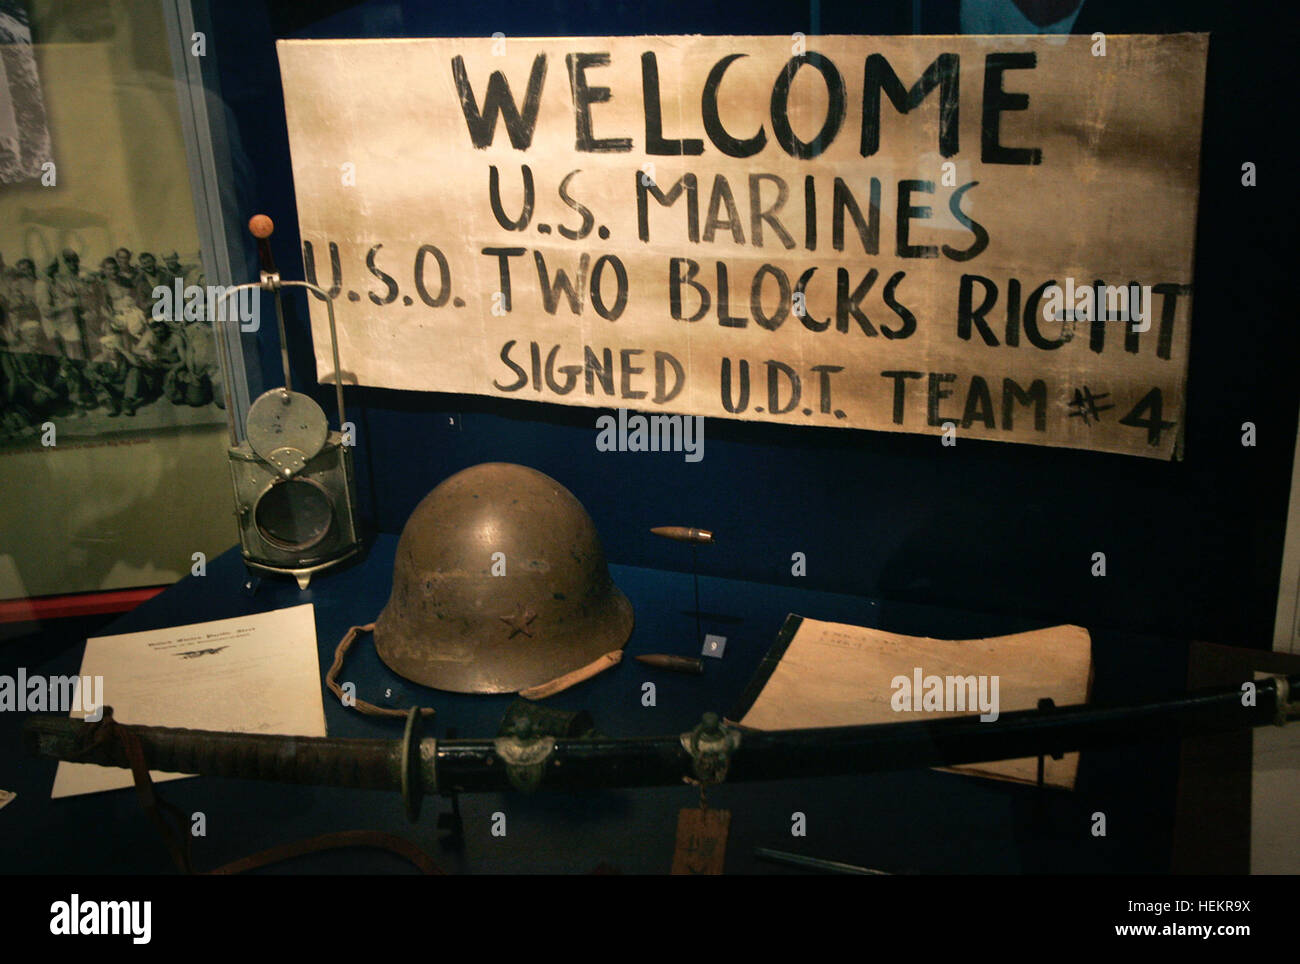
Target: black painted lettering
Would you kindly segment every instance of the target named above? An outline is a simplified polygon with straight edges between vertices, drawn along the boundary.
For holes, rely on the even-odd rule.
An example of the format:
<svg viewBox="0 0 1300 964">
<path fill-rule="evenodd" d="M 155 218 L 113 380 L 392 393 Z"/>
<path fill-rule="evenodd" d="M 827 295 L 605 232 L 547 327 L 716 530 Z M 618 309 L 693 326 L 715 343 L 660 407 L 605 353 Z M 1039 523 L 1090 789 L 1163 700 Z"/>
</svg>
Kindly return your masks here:
<svg viewBox="0 0 1300 964">
<path fill-rule="evenodd" d="M 1003 146 L 1000 141 L 1000 125 L 1002 112 L 1027 110 L 1029 103 L 1028 94 L 1003 91 L 1002 83 L 1004 71 L 1034 69 L 1038 63 L 1034 52 L 1016 52 L 1012 53 L 991 53 L 986 56 L 983 91 L 983 109 L 981 127 L 981 162 L 1016 165 L 1039 165 L 1043 159 L 1040 148 L 1015 148 Z"/>
<path fill-rule="evenodd" d="M 540 104 L 540 97 L 547 70 L 547 59 L 545 53 L 538 53 L 535 58 L 531 70 L 522 115 L 517 108 L 507 80 L 500 71 L 494 71 L 490 76 L 482 113 L 481 114 L 461 56 L 457 55 L 452 61 L 453 77 L 472 143 L 477 150 L 492 146 L 498 114 L 503 117 L 511 146 L 518 150 L 526 150 L 530 147 Z"/>
<path fill-rule="evenodd" d="M 632 140 L 628 137 L 598 139 L 594 137 L 591 110 L 591 104 L 608 102 L 612 96 L 609 88 L 589 86 L 586 75 L 588 68 L 608 66 L 611 58 L 608 52 L 594 53 L 573 53 L 566 55 L 566 60 L 575 115 L 575 149 L 582 152 L 597 153 L 618 153 L 632 151 Z"/>
<path fill-rule="evenodd" d="M 939 88 L 938 144 L 942 157 L 951 157 L 959 151 L 959 56 L 954 53 L 942 53 L 926 69 L 910 90 L 905 90 L 899 78 L 883 55 L 877 53 L 867 57 L 864 68 L 864 96 L 860 152 L 863 157 L 873 156 L 879 149 L 880 115 L 880 94 L 885 93 L 897 113 L 907 113 L 919 106 L 933 89 Z"/>
</svg>

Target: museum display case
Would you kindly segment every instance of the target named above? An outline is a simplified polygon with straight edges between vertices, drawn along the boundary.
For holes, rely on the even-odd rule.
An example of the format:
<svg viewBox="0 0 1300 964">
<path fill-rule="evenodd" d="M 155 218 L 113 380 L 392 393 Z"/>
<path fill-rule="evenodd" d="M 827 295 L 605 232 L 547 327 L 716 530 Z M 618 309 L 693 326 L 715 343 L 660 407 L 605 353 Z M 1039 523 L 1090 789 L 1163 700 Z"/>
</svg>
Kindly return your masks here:
<svg viewBox="0 0 1300 964">
<path fill-rule="evenodd" d="M 545 874 L 1170 875 L 1150 892 L 1077 910 L 1079 927 L 1115 936 L 1117 926 L 1250 927 L 1248 880 L 1297 872 L 1300 686 L 1296 332 L 1280 310 L 1285 243 L 1294 203 L 1282 196 L 1282 153 L 1260 100 L 1283 68 L 1257 50 L 1254 27 L 1211 4 L 982 0 L 736 5 L 324 3 L 0 0 L 0 310 L 0 755 L 0 870 L 13 875 L 430 873 Z M 40 918 L 55 934 L 100 933 L 96 908 L 63 897 Z M 1236 875 L 1214 892 L 1176 885 L 1187 874 Z M 1176 906 L 1195 892 L 1224 907 Z"/>
</svg>

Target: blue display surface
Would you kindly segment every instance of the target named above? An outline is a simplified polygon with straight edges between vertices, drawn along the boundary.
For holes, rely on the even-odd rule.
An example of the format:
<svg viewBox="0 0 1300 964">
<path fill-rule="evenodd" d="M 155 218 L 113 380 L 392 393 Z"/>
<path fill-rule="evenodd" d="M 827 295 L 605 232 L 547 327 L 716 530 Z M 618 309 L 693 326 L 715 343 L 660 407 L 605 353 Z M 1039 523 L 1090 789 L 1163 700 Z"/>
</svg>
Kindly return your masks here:
<svg viewBox="0 0 1300 964">
<path fill-rule="evenodd" d="M 1083 754 L 1076 791 L 1049 790 L 933 771 L 722 786 L 710 791 L 709 805 L 732 810 L 727 872 L 781 871 L 754 859 L 753 847 L 764 846 L 901 873 L 1162 872 L 1169 870 L 1178 743 L 1153 743 Z M 406 823 L 398 794 L 200 778 L 160 784 L 159 793 L 187 814 L 205 813 L 208 835 L 194 840 L 194 862 L 201 871 L 273 845 L 332 831 L 370 828 L 405 835 L 453 872 L 587 872 L 602 864 L 629 873 L 667 873 L 671 863 L 678 809 L 698 805 L 698 792 L 690 787 L 560 793 L 467 794 L 460 798 L 465 843 L 463 853 L 441 852 L 436 814 L 450 804 L 428 798 L 419 824 Z M 734 705 L 788 613 L 940 638 L 981 637 L 1041 628 L 1042 620 L 975 613 L 708 577 L 700 578 L 701 630 L 727 636 L 724 659 L 708 659 L 701 678 L 656 671 L 631 659 L 638 653 L 698 654 L 692 576 L 684 573 L 614 565 L 612 575 L 636 608 L 636 625 L 622 664 L 546 701 L 546 705 L 590 711 L 600 732 L 621 737 L 688 731 L 706 710 L 725 712 Z M 0 859 L 0 873 L 168 873 L 169 857 L 131 789 L 50 801 L 55 763 L 18 757 L 19 729 L 26 714 L 0 713 L 0 786 L 18 793 L 2 815 L 9 830 Z M 108 635 L 234 617 L 311 601 L 315 612 L 322 675 L 348 627 L 372 621 L 387 600 L 397 538 L 382 535 L 362 561 L 318 577 L 304 593 L 288 580 L 265 580 L 254 595 L 242 588 L 248 577 L 236 550 L 210 561 L 206 577 L 189 577 L 103 630 Z M 380 663 L 367 636 L 354 645 L 340 678 L 356 683 L 358 696 L 384 706 L 434 705 L 429 736 L 492 737 L 513 697 L 447 694 L 405 682 Z M 1123 701 L 1179 693 L 1187 672 L 1184 646 L 1159 639 L 1095 630 L 1093 701 Z M 410 866 L 388 854 L 354 850 L 303 857 L 263 873 L 406 872 Z M 38 642 L 6 647 L 1 673 L 76 674 L 84 646 L 45 653 Z M 400 738 L 402 722 L 365 717 L 344 707 L 321 686 L 330 736 Z M 1108 836 L 1091 836 L 1092 813 L 1107 813 Z M 791 836 L 793 814 L 805 814 L 807 836 Z M 506 836 L 491 834 L 497 813 L 505 815 Z M 655 683 L 655 706 L 642 703 L 646 682 Z"/>
</svg>

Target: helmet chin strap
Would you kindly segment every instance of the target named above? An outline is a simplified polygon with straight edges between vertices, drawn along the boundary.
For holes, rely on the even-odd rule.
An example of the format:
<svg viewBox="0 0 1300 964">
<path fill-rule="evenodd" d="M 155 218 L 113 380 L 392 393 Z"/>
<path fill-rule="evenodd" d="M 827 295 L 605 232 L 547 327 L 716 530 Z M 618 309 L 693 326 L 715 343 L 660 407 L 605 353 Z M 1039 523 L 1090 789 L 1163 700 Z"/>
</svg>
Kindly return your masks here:
<svg viewBox="0 0 1300 964">
<path fill-rule="evenodd" d="M 374 623 L 351 627 L 340 642 L 336 649 L 333 661 L 325 676 L 325 683 L 328 689 L 335 694 L 343 705 L 350 707 L 366 715 L 405 718 L 411 711 L 407 708 L 391 708 L 378 706 L 350 694 L 345 694 L 337 679 L 349 650 L 359 634 L 374 631 Z M 418 710 L 422 716 L 432 716 L 437 711 L 429 706 Z"/>
<path fill-rule="evenodd" d="M 374 623 L 350 627 L 337 647 L 332 664 L 326 672 L 325 685 L 343 704 L 366 715 L 405 718 L 410 712 L 409 708 L 380 707 L 351 694 L 345 694 L 338 678 L 349 650 L 360 634 L 374 631 Z M 620 663 L 624 652 L 621 648 L 604 654 L 586 665 L 541 684 L 520 690 L 518 696 L 530 700 L 540 700 L 578 684 Z M 432 716 L 437 711 L 429 706 L 418 709 L 422 716 Z"/>
<path fill-rule="evenodd" d="M 602 655 L 585 666 L 562 675 L 548 682 L 520 690 L 518 696 L 531 700 L 539 700 L 564 690 L 590 678 L 616 665 L 622 660 L 623 652 L 621 648 Z"/>
</svg>

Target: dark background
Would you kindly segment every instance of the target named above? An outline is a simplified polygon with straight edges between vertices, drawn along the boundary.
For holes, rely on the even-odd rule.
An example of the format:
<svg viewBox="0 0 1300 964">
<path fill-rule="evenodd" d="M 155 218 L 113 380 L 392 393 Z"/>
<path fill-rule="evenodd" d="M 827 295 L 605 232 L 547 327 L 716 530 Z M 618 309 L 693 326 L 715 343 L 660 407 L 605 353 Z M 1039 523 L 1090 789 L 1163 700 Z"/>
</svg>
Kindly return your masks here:
<svg viewBox="0 0 1300 964">
<path fill-rule="evenodd" d="M 547 472 L 573 491 L 593 515 L 614 563 L 670 569 L 689 568 L 690 551 L 648 535 L 650 525 L 691 524 L 716 530 L 719 543 L 697 555 L 702 573 L 929 604 L 1264 648 L 1270 648 L 1297 415 L 1295 318 L 1282 296 L 1295 205 L 1285 189 L 1281 139 L 1289 125 L 1289 60 L 1271 53 L 1271 38 L 1294 35 L 1268 5 L 1177 2 L 1140 4 L 1086 0 L 1074 33 L 1210 32 L 1184 462 L 964 439 L 945 449 L 935 437 L 707 419 L 703 462 L 687 464 L 679 453 L 600 453 L 594 447 L 596 410 L 462 396 L 348 388 L 349 416 L 358 426 L 357 468 L 364 512 L 379 530 L 397 533 L 420 498 L 452 472 L 484 460 L 514 461 Z M 817 34 L 958 33 L 956 2 L 717 3 L 569 2 L 442 4 L 403 2 L 352 4 L 223 0 L 210 6 L 209 56 L 215 57 L 235 142 L 239 216 L 227 228 L 248 240 L 242 221 L 255 210 L 270 213 L 278 227 L 274 241 L 286 277 L 300 277 L 301 257 L 275 39 L 289 37 L 554 36 L 664 34 L 808 34 L 811 51 Z M 314 381 L 303 299 L 290 312 L 296 386 Z M 274 327 L 259 335 L 261 388 L 281 383 Z M 791 553 L 807 555 L 807 577 L 791 577 Z M 1257 165 L 1259 187 L 1241 186 L 1241 165 Z M 1107 577 L 1090 575 L 1092 553 L 1106 552 Z M 1241 446 L 1241 424 L 1257 425 L 1257 447 Z M 314 395 L 332 413 L 332 394 L 316 390 Z M 246 276 L 255 277 L 251 242 Z"/>
</svg>

